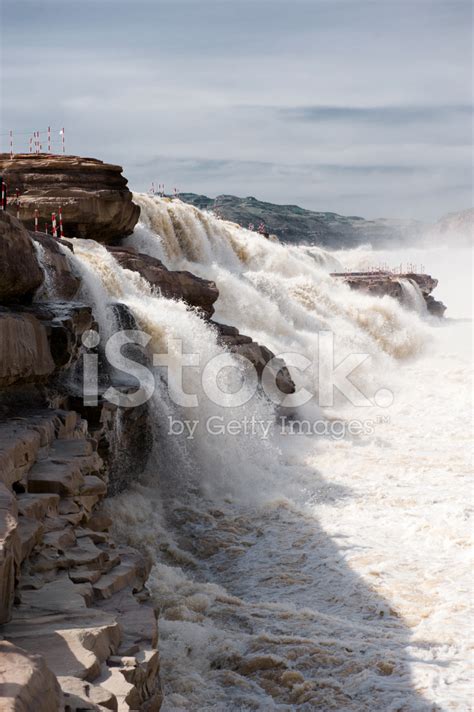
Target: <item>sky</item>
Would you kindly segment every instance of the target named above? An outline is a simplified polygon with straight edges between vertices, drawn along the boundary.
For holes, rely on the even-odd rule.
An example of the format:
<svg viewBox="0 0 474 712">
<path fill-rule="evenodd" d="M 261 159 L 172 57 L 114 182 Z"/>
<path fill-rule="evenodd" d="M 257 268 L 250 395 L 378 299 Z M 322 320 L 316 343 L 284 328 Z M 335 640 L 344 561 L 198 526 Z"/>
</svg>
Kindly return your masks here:
<svg viewBox="0 0 474 712">
<path fill-rule="evenodd" d="M 148 190 L 152 183 L 213 196 L 225 193 L 369 218 L 396 217 L 433 220 L 448 212 L 472 206 L 472 4 L 465 0 L 0 0 L 0 129 L 1 151 L 9 150 L 8 130 L 14 130 L 14 150 L 26 150 L 31 131 L 52 125 L 54 142 L 60 141 L 59 129 L 65 127 L 66 152 L 94 157 L 122 165 L 133 190 Z"/>
</svg>

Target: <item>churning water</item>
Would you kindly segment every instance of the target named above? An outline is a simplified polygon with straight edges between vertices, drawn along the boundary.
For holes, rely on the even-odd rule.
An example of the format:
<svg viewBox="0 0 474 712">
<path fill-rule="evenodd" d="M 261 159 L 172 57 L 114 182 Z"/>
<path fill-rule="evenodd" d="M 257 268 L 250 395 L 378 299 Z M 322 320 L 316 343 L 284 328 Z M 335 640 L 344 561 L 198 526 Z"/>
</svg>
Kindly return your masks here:
<svg viewBox="0 0 474 712">
<path fill-rule="evenodd" d="M 188 369 L 185 392 L 198 394 L 198 407 L 185 409 L 171 403 L 161 377 L 152 404 L 157 449 L 142 484 L 109 502 L 122 537 L 147 549 L 155 563 L 149 585 L 159 613 L 161 669 L 165 711 L 190 710 L 470 710 L 469 647 L 470 549 L 470 473 L 469 320 L 428 318 L 407 284 L 413 302 L 404 307 L 387 296 L 381 299 L 353 292 L 328 276 L 330 271 L 359 268 L 378 255 L 369 249 L 333 252 L 278 244 L 177 201 L 134 195 L 142 210 L 141 222 L 128 243 L 175 269 L 187 269 L 218 284 L 215 320 L 233 325 L 276 353 L 318 354 L 318 332 L 333 332 L 336 365 L 350 353 L 369 355 L 350 377 L 371 403 L 356 408 L 339 393 L 331 407 L 321 409 L 311 401 L 293 417 L 331 425 L 319 434 L 290 433 L 288 427 L 231 434 L 230 422 L 279 422 L 275 407 L 258 394 L 240 408 L 214 405 L 204 394 L 197 369 Z M 152 351 L 164 351 L 174 336 L 183 340 L 183 352 L 200 353 L 203 363 L 221 351 L 214 328 L 183 304 L 164 299 L 136 274 L 121 268 L 104 248 L 90 241 L 75 241 L 75 265 L 81 272 L 104 337 L 114 332 L 109 305 L 117 300 L 127 305 L 139 326 L 150 335 Z M 199 420 L 194 439 L 168 434 L 170 417 Z M 319 392 L 317 367 L 291 371 L 297 387 Z M 457 314 L 465 316 L 459 291 L 465 272 L 455 280 Z M 439 294 L 450 307 L 451 293 L 441 277 Z M 425 251 L 422 260 L 436 277 L 436 266 Z M 221 427 L 210 430 L 205 425 L 212 418 Z M 445 259 L 441 247 L 432 260 Z"/>
</svg>

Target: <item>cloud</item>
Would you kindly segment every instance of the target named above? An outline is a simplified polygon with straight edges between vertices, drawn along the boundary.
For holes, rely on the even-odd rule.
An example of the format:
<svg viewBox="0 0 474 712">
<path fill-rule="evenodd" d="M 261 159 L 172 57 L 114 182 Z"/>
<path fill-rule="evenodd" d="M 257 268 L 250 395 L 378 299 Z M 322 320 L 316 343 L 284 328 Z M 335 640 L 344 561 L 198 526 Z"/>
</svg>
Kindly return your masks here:
<svg viewBox="0 0 474 712">
<path fill-rule="evenodd" d="M 467 205 L 471 111 L 470 106 L 471 5 L 467 0 L 145 0 L 85 0 L 67 3 L 62 0 L 0 0 L 2 13 L 1 46 L 1 132 L 14 128 L 18 136 L 38 126 L 66 126 L 67 150 L 122 164 L 134 188 L 147 189 L 152 180 L 214 195 L 228 191 L 343 213 L 402 215 L 427 218 Z"/>
<path fill-rule="evenodd" d="M 474 108 L 469 104 L 461 105 L 440 105 L 374 106 L 370 107 L 358 106 L 326 106 L 320 105 L 284 108 L 275 109 L 281 118 L 298 121 L 319 122 L 343 122 L 371 124 L 384 124 L 407 125 L 420 124 L 424 125 L 434 122 L 447 121 L 459 117 L 466 120 L 466 126 L 472 118 Z"/>
</svg>

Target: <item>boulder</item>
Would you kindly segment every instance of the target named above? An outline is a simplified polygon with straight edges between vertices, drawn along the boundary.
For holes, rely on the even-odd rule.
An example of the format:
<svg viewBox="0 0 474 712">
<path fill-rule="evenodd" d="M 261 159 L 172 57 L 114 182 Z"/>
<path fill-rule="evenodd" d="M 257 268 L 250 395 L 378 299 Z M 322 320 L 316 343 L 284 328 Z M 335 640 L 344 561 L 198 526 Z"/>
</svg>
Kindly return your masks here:
<svg viewBox="0 0 474 712">
<path fill-rule="evenodd" d="M 0 302 L 6 302 L 18 300 L 29 301 L 43 281 L 43 273 L 38 262 L 33 243 L 27 232 L 18 220 L 4 211 L 0 211 Z"/>
<path fill-rule="evenodd" d="M 78 593 L 71 594 L 71 589 L 79 589 L 85 584 L 75 584 L 62 578 L 41 589 L 21 592 L 25 600 L 24 610 L 4 628 L 4 636 L 30 653 L 44 655 L 48 666 L 55 675 L 72 676 L 92 681 L 99 675 L 103 662 L 118 649 L 120 642 L 120 627 L 114 616 L 86 607 L 83 596 Z M 28 711 L 33 710 L 37 709 L 32 706 Z"/>
<path fill-rule="evenodd" d="M 0 643 L 0 688 L 1 708 L 2 712 L 55 712 L 59 712 L 64 709 L 62 692 L 55 676 L 48 667 L 43 657 L 39 655 L 32 655 L 21 648 L 3 639 Z"/>
<path fill-rule="evenodd" d="M 0 307 L 0 387 L 5 387 L 15 383 L 44 382 L 53 373 L 55 366 L 48 342 L 46 329 L 33 314 L 12 312 Z"/>
<path fill-rule="evenodd" d="M 65 697 L 65 701 L 68 712 L 83 712 L 91 710 L 97 710 L 97 712 L 102 712 L 104 709 L 117 710 L 117 700 L 114 694 L 98 685 L 83 681 L 78 678 L 70 676 L 59 676 L 58 679 Z"/>
<path fill-rule="evenodd" d="M 54 372 L 68 368 L 78 357 L 82 346 L 81 335 L 93 325 L 92 309 L 80 303 L 40 303 L 29 306 L 17 305 L 13 311 L 0 306 L 0 388 L 15 385 L 29 383 L 45 383 Z"/>
<path fill-rule="evenodd" d="M 16 154 L 12 160 L 7 154 L 0 154 L 0 173 L 14 192 L 18 188 L 20 195 L 20 219 L 28 229 L 33 230 L 35 209 L 38 210 L 41 230 L 46 222 L 51 224 L 51 214 L 62 208 L 64 232 L 67 237 L 91 238 L 100 242 L 112 242 L 132 233 L 141 209 L 132 202 L 132 194 L 128 188 L 120 166 L 105 163 L 97 159 L 66 155 L 32 154 Z M 16 211 L 16 197 L 12 194 L 8 201 L 8 210 Z"/>
<path fill-rule="evenodd" d="M 260 380 L 264 369 L 268 362 L 275 358 L 275 355 L 266 347 L 255 342 L 249 337 L 241 334 L 237 328 L 211 321 L 210 323 L 217 329 L 219 341 L 230 352 L 244 356 L 253 364 Z M 282 359 L 276 359 L 273 364 L 272 372 L 274 373 L 276 383 L 281 393 L 288 395 L 295 392 L 295 386 L 287 367 Z"/>
<path fill-rule="evenodd" d="M 134 251 L 133 249 L 121 247 L 109 247 L 115 258 L 122 267 L 138 272 L 153 286 L 158 288 L 163 296 L 170 299 L 183 300 L 188 304 L 201 310 L 205 316 L 210 317 L 214 314 L 214 304 L 220 294 L 214 282 L 200 278 L 188 271 L 180 271 L 168 270 L 160 260 Z"/>
</svg>

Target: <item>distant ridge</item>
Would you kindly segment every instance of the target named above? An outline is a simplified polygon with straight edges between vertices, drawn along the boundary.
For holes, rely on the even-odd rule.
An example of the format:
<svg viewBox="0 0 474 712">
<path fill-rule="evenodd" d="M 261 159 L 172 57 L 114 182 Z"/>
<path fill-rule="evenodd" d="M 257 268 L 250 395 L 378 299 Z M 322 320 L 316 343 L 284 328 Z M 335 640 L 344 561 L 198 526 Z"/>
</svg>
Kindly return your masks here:
<svg viewBox="0 0 474 712">
<path fill-rule="evenodd" d="M 215 199 L 192 193 L 182 193 L 180 199 L 201 209 L 216 211 L 220 217 L 237 223 L 244 227 L 253 224 L 256 229 L 260 222 L 264 222 L 268 231 L 287 243 L 306 243 L 335 248 L 352 247 L 368 243 L 379 246 L 388 246 L 394 244 L 418 242 L 432 237 L 438 241 L 449 234 L 453 228 L 458 236 L 456 242 L 468 242 L 473 220 L 474 210 L 470 209 L 459 213 L 452 213 L 443 218 L 434 225 L 415 220 L 380 219 L 368 220 L 358 216 L 343 216 L 336 213 L 311 211 L 295 205 L 281 205 L 260 201 L 252 196 L 243 198 L 230 195 L 219 195 Z"/>
</svg>

